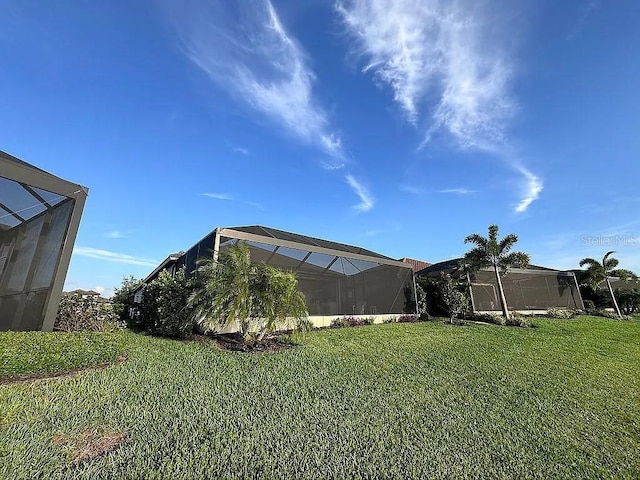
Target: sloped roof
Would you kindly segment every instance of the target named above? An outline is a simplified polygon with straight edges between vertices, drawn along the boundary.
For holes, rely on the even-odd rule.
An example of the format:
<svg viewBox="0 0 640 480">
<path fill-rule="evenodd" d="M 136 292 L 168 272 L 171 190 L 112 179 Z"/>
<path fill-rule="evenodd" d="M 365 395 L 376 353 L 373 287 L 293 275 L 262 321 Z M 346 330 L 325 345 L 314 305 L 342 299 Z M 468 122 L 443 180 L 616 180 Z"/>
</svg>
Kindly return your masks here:
<svg viewBox="0 0 640 480">
<path fill-rule="evenodd" d="M 454 270 L 458 267 L 459 263 L 462 258 L 457 258 L 453 259 L 447 260 L 433 264 L 416 272 L 416 275 L 420 276 L 436 272 L 450 272 Z M 558 272 L 560 270 L 547 267 L 530 264 L 527 268 L 527 270 L 533 270 L 554 271 Z"/>
<path fill-rule="evenodd" d="M 13 227 L 40 214 L 45 210 L 65 200 L 71 195 L 78 193 L 88 193 L 86 188 L 55 176 L 39 168 L 25 162 L 0 150 L 0 190 L 2 194 L 0 200 L 0 229 L 5 230 Z"/>
<path fill-rule="evenodd" d="M 431 264 L 428 262 L 407 257 L 402 257 L 404 258 L 399 259 L 399 261 L 410 264 L 415 272 L 417 272 L 421 270 L 430 266 Z"/>
<path fill-rule="evenodd" d="M 274 228 L 257 225 L 251 226 L 229 227 L 229 229 L 247 233 L 269 237 L 277 239 L 290 241 L 306 245 L 310 245 L 356 254 L 364 255 L 380 259 L 393 260 L 392 258 L 360 247 L 326 240 L 276 229 Z"/>
</svg>

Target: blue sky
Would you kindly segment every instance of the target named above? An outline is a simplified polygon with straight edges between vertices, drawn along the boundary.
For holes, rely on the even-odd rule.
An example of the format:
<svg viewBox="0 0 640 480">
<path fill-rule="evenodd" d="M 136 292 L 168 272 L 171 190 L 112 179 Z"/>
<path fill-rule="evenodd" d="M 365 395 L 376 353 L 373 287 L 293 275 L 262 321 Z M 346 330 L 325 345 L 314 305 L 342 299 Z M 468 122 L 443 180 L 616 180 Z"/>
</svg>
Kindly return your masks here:
<svg viewBox="0 0 640 480">
<path fill-rule="evenodd" d="M 0 0 L 0 60 L 4 67 L 0 76 L 0 149 L 91 189 L 65 287 L 97 288 L 107 294 L 129 273 L 142 278 L 169 253 L 188 248 L 215 227 L 260 224 L 362 246 L 396 258 L 407 256 L 435 262 L 465 253 L 464 237 L 497 222 L 503 233 L 518 233 L 520 248 L 530 253 L 535 264 L 574 269 L 580 258 L 617 250 L 622 267 L 640 271 L 639 166 L 640 126 L 640 6 L 639 2 L 417 0 L 271 1 L 58 1 L 43 7 L 42 2 Z"/>
</svg>

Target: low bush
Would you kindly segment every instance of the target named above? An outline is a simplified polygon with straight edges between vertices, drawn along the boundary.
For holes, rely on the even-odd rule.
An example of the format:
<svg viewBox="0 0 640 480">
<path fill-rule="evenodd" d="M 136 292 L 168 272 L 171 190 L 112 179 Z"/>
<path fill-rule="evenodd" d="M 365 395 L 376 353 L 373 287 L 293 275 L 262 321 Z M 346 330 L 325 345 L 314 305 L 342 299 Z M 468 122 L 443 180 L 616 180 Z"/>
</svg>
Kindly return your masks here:
<svg viewBox="0 0 640 480">
<path fill-rule="evenodd" d="M 295 330 L 301 332 L 305 332 L 313 330 L 314 328 L 313 322 L 307 318 L 304 318 L 297 321 Z"/>
<path fill-rule="evenodd" d="M 489 323 L 502 325 L 504 319 L 502 316 L 488 313 L 471 313 L 467 315 L 464 318 L 471 321 Z"/>
<path fill-rule="evenodd" d="M 342 316 L 344 317 L 339 317 L 332 320 L 330 326 L 332 328 L 354 327 L 359 326 L 370 325 L 374 323 L 374 317 L 366 317 L 364 318 L 352 316 Z"/>
<path fill-rule="evenodd" d="M 488 323 L 505 326 L 532 327 L 531 317 L 515 312 L 510 312 L 510 317 L 507 321 L 501 314 L 481 313 L 475 313 L 465 316 L 465 319 L 478 322 Z"/>
<path fill-rule="evenodd" d="M 575 317 L 579 312 L 573 309 L 553 308 L 549 308 L 547 312 L 547 316 L 551 318 L 562 319 L 570 319 Z"/>
<path fill-rule="evenodd" d="M 399 317 L 398 316 L 397 322 L 400 323 L 415 323 L 419 321 L 419 317 L 417 315 L 413 315 L 409 314 L 409 315 L 406 314 Z"/>
<path fill-rule="evenodd" d="M 525 315 L 515 312 L 510 312 L 510 319 L 505 319 L 502 317 L 504 321 L 503 325 L 510 326 L 524 327 L 526 328 L 533 327 L 530 316 Z"/>
<path fill-rule="evenodd" d="M 124 329 L 126 326 L 115 313 L 111 302 L 97 295 L 84 295 L 76 293 L 64 293 L 61 299 L 54 326 L 54 330 L 68 332 L 93 331 L 114 331 Z"/>
<path fill-rule="evenodd" d="M 633 318 L 632 316 L 624 315 L 621 317 L 618 316 L 616 312 L 608 310 L 602 309 L 596 309 L 594 310 L 588 310 L 585 312 L 587 315 L 601 317 L 618 320 L 620 319 L 625 320 L 629 320 Z"/>
</svg>

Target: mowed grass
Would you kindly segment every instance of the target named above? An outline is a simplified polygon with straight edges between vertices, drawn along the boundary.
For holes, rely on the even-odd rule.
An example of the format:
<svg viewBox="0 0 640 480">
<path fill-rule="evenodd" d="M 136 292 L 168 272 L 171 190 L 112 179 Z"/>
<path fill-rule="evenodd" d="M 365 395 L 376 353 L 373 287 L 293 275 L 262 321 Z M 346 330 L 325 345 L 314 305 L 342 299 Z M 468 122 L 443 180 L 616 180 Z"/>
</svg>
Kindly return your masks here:
<svg viewBox="0 0 640 480">
<path fill-rule="evenodd" d="M 0 332 L 0 379 L 8 376 L 38 373 L 51 373 L 86 367 L 111 361 L 123 352 L 125 344 L 123 336 L 118 334 L 94 333 Z"/>
<path fill-rule="evenodd" d="M 184 343 L 122 332 L 130 358 L 126 363 L 68 378 L 0 387 L 0 478 L 342 478 L 640 478 L 640 323 L 582 317 L 574 320 L 537 320 L 538 329 L 525 329 L 483 325 L 459 327 L 436 324 L 393 324 L 312 332 L 297 337 L 300 347 L 279 353 L 251 355 L 219 351 L 210 343 Z M 81 437 L 85 431 L 122 431 L 127 440 L 120 448 L 94 460 L 76 463 L 53 440 L 54 436 Z"/>
</svg>

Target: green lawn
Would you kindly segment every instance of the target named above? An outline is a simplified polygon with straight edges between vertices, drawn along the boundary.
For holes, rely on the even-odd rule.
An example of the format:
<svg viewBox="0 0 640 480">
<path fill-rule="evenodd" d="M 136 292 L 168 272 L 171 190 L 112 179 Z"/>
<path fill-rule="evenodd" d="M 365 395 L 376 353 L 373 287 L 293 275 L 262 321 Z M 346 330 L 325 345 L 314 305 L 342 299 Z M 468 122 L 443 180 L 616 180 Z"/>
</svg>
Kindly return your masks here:
<svg viewBox="0 0 640 480">
<path fill-rule="evenodd" d="M 123 335 L 102 333 L 66 333 L 58 332 L 54 333 L 38 332 L 0 332 L 0 379 L 7 376 L 24 374 L 57 372 L 90 366 L 111 361 L 123 352 L 125 344 Z"/>
<path fill-rule="evenodd" d="M 126 343 L 129 360 L 123 364 L 69 378 L 0 387 L 0 478 L 214 478 L 219 477 L 388 478 L 465 477 L 496 478 L 640 478 L 640 323 L 582 317 L 574 320 L 536 320 L 537 329 L 524 329 L 486 325 L 455 327 L 439 324 L 392 324 L 311 332 L 297 338 L 300 347 L 280 353 L 251 355 L 219 351 L 209 343 L 183 343 L 128 333 L 118 334 Z M 90 462 L 72 464 L 67 451 L 54 443 L 54 435 L 73 437 L 90 430 L 126 431 L 128 440 L 121 448 Z"/>
</svg>

